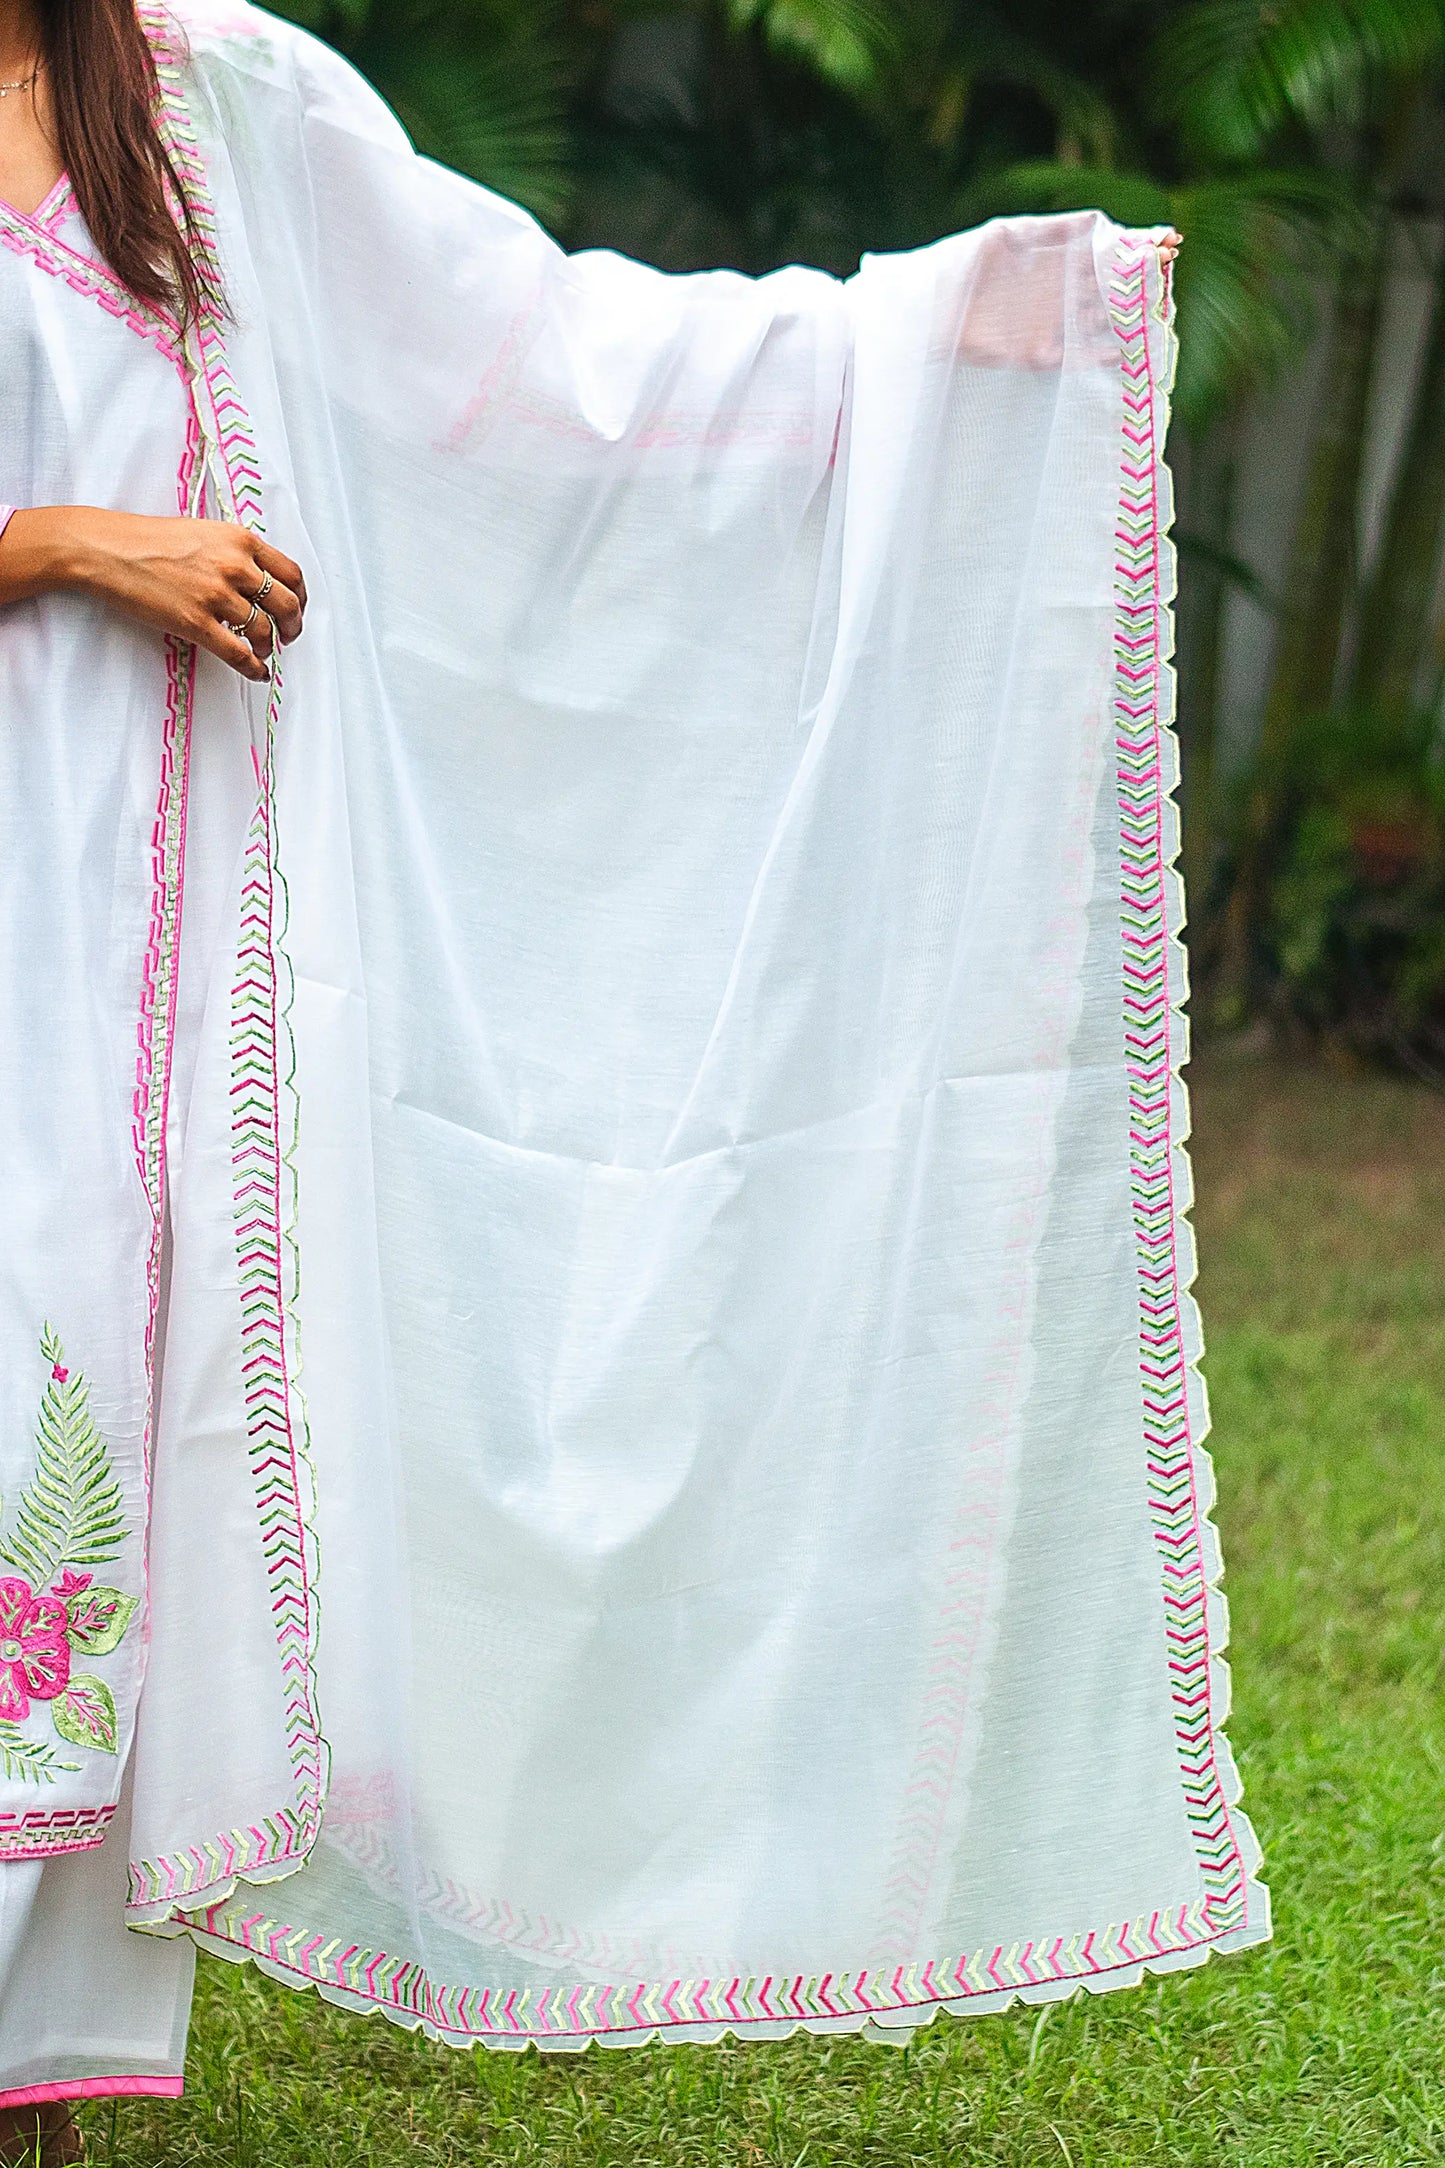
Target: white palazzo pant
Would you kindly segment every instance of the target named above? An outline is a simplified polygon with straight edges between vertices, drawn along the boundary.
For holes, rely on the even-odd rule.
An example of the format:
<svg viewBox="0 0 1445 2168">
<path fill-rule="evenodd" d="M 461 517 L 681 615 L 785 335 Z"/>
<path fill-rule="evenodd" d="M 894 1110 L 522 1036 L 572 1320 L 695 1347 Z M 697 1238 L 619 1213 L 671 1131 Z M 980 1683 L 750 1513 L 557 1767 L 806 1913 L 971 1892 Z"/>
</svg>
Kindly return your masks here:
<svg viewBox="0 0 1445 2168">
<path fill-rule="evenodd" d="M 188 1938 L 170 1940 L 127 1930 L 123 1923 L 129 1826 L 128 1790 L 103 1846 L 43 1861 L 0 1864 L 0 2108 L 64 2099 L 123 2094 L 175 2095 L 180 2093 L 194 1972 L 194 1950 Z"/>
</svg>

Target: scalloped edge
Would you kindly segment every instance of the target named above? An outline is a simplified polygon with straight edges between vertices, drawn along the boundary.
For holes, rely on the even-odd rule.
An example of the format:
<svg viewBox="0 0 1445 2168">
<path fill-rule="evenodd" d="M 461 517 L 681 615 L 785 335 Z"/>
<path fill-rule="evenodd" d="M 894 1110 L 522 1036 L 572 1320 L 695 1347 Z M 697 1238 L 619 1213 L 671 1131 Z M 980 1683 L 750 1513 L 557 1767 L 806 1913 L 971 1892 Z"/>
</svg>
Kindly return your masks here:
<svg viewBox="0 0 1445 2168">
<path fill-rule="evenodd" d="M 1127 364 L 1130 336 L 1143 337 L 1150 418 L 1154 564 L 1151 602 L 1156 628 L 1151 720 L 1158 777 L 1150 808 L 1156 823 L 1154 875 L 1164 927 L 1158 955 L 1164 974 L 1163 1137 L 1167 1172 L 1169 1244 L 1193 1530 L 1203 1602 L 1203 1661 L 1207 1692 L 1207 1733 L 1216 1791 L 1239 1870 L 1238 1904 L 1248 1943 L 1270 1939 L 1270 1893 L 1259 1877 L 1263 1851 L 1241 1806 L 1242 1782 L 1224 1729 L 1231 1705 L 1231 1673 L 1224 1655 L 1229 1633 L 1222 1548 L 1212 1513 L 1217 1491 L 1212 1459 L 1204 1443 L 1212 1427 L 1203 1370 L 1203 1323 L 1193 1289 L 1197 1274 L 1197 1244 L 1189 1215 L 1195 1191 L 1187 1144 L 1192 1128 L 1188 1091 L 1182 1076 L 1190 1055 L 1188 954 L 1183 937 L 1187 914 L 1179 860 L 1182 827 L 1177 797 L 1182 767 L 1176 723 L 1176 674 L 1173 662 L 1178 555 L 1170 534 L 1174 512 L 1173 480 L 1165 456 L 1178 354 L 1171 269 L 1160 258 L 1158 242 L 1167 229 L 1128 230 L 1104 221 L 1112 233 L 1104 298 Z M 1132 266 L 1143 283 L 1137 323 L 1125 321 L 1111 285 Z M 1182 1719 L 1175 1717 L 1187 1794 L 1190 1765 L 1184 1751 Z M 1121 512 L 1127 503 L 1128 452 L 1121 463 Z M 1120 781 L 1121 820 L 1128 820 L 1128 801 Z M 1141 1097 L 1131 1083 L 1131 1122 Z M 1126 1050 L 1131 1013 L 1126 988 Z M 1126 883 L 1129 869 L 1121 847 L 1121 873 Z M 1120 601 L 1120 631 L 1130 614 Z M 1129 900 L 1121 896 L 1121 930 Z"/>
</svg>

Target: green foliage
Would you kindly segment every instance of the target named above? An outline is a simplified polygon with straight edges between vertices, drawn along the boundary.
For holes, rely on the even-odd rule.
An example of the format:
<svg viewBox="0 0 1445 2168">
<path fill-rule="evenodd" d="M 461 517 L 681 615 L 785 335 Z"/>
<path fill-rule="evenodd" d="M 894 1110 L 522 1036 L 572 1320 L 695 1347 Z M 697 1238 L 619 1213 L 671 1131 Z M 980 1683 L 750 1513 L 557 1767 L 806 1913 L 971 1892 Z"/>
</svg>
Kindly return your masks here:
<svg viewBox="0 0 1445 2168">
<path fill-rule="evenodd" d="M 1145 172 L 1040 161 L 1001 169 L 983 177 L 959 201 L 964 220 L 992 215 L 1099 208 L 1122 224 L 1143 227 L 1172 225 L 1189 237 L 1176 271 L 1181 349 L 1174 407 L 1185 424 L 1205 425 L 1242 386 L 1271 384 L 1297 356 L 1316 319 L 1309 278 L 1361 241 L 1361 219 L 1348 189 L 1336 175 L 1307 169 L 1269 169 L 1170 183 Z"/>
<path fill-rule="evenodd" d="M 729 0 L 730 20 L 741 29 L 760 26 L 771 44 L 806 61 L 826 80 L 852 91 L 872 90 L 884 65 L 898 55 L 899 25 L 890 10 L 873 0 Z"/>
<path fill-rule="evenodd" d="M 1110 171 L 1120 158 L 1121 116 L 1116 103 L 1124 86 L 1117 77 L 1103 83 L 1091 79 L 1084 56 L 1075 54 L 1064 40 L 1024 23 L 1012 12 L 978 4 L 953 12 L 948 29 L 935 48 L 915 50 L 911 63 L 933 79 L 931 128 L 936 140 L 947 141 L 951 125 L 956 144 L 967 154 L 971 145 L 960 125 L 970 104 L 976 117 L 989 102 L 1017 101 L 1014 128 L 1022 135 L 1029 126 L 1029 115 L 1041 120 L 1060 163 L 1096 172 Z M 970 162 L 992 166 L 988 134 L 976 128 L 985 155 Z"/>
<path fill-rule="evenodd" d="M 1359 120 L 1379 79 L 1415 74 L 1438 56 L 1445 31 L 1439 0 L 1201 0 L 1165 24 L 1153 62 L 1153 84 L 1161 109 L 1181 124 L 1195 153 L 1232 163 L 1253 159 L 1291 121 L 1318 128 L 1332 121 Z"/>
<path fill-rule="evenodd" d="M 0 1557 L 39 1590 L 46 1588 L 64 1568 L 87 1569 L 116 1557 L 125 1536 L 122 1495 L 110 1461 L 108 1447 L 92 1421 L 87 1382 L 79 1372 L 66 1370 L 63 1347 L 47 1324 L 42 1335 L 42 1352 L 52 1371 L 45 1387 L 38 1420 L 35 1473 L 21 1494 L 14 1521 L 0 1542 Z"/>
<path fill-rule="evenodd" d="M 1242 390 L 1275 384 L 1297 358 L 1317 319 L 1312 278 L 1361 241 L 1361 221 L 1347 188 L 1333 175 L 1312 170 L 1280 168 L 1202 178 L 1180 185 L 1171 196 L 1170 219 L 1188 237 L 1177 274 L 1181 347 L 1175 402 L 1180 418 L 1188 425 L 1205 426 Z"/>
<path fill-rule="evenodd" d="M 1274 985 L 1276 1002 L 1305 1025 L 1368 1051 L 1390 1055 L 1445 1077 L 1445 770 L 1439 758 L 1432 716 L 1343 708 L 1302 722 L 1287 745 L 1282 772 L 1269 780 L 1280 813 L 1272 840 L 1267 913 L 1260 935 L 1263 970 Z"/>
<path fill-rule="evenodd" d="M 571 139 L 566 110 L 570 68 L 561 9 L 545 0 L 524 7 L 501 0 L 279 0 L 280 10 L 335 43 L 377 86 L 400 117 L 418 149 L 517 201 L 545 220 L 558 221 L 566 212 L 571 187 Z"/>
<path fill-rule="evenodd" d="M 1421 697 L 1445 513 L 1445 270 L 1429 348 L 1365 603 L 1373 638 L 1355 639 L 1362 587 L 1355 564 L 1365 422 L 1385 316 L 1378 301 L 1418 105 L 1445 73 L 1445 0 L 1105 0 L 1082 9 L 1053 0 L 280 0 L 372 75 L 422 149 L 529 206 L 571 246 L 610 245 L 678 271 L 725 264 L 755 274 L 798 260 L 847 276 L 863 251 L 912 247 L 991 215 L 1098 207 L 1129 226 L 1176 225 L 1186 237 L 1175 275 L 1181 345 L 1173 411 L 1202 457 L 1186 463 L 1181 501 L 1184 664 L 1181 686 L 1196 977 L 1205 1014 L 1241 1014 L 1265 997 L 1315 1019 L 1371 1008 L 1364 1040 L 1381 1041 L 1380 987 L 1391 1018 L 1432 1014 L 1437 972 L 1430 883 L 1387 897 L 1355 879 L 1354 814 L 1299 793 L 1279 750 L 1299 716 L 1348 687 L 1353 710 Z M 1236 419 L 1254 393 L 1284 384 L 1319 331 L 1323 382 L 1288 571 L 1242 565 L 1229 527 Z M 1218 720 L 1227 587 L 1276 598 L 1277 652 L 1259 759 L 1228 846 L 1229 735 Z M 1386 926 L 1419 911 L 1409 933 Z"/>
</svg>

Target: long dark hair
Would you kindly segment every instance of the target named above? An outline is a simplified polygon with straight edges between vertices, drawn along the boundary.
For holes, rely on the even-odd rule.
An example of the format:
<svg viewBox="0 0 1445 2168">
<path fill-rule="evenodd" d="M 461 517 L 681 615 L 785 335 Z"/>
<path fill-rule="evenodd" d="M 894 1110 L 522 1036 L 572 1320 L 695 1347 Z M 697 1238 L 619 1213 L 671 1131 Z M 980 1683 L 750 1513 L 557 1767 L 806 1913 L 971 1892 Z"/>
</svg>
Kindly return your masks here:
<svg viewBox="0 0 1445 2168">
<path fill-rule="evenodd" d="M 59 150 L 80 213 L 96 246 L 114 274 L 138 300 L 189 324 L 223 303 L 199 246 L 192 204 L 158 125 L 160 98 L 154 57 L 131 0 L 41 0 L 42 43 Z"/>
</svg>

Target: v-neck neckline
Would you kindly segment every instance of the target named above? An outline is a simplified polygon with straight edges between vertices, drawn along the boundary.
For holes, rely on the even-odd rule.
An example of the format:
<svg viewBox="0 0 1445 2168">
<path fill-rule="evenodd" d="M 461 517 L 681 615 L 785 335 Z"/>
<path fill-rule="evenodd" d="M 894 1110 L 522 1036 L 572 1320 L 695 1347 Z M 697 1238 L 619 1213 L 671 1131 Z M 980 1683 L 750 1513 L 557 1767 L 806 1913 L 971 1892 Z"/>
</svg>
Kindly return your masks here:
<svg viewBox="0 0 1445 2168">
<path fill-rule="evenodd" d="M 36 207 L 28 212 L 0 197 L 0 210 L 12 217 L 52 234 L 61 209 L 69 209 L 72 192 L 68 173 L 63 170 Z"/>
</svg>

